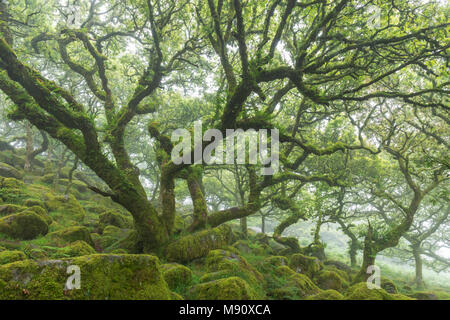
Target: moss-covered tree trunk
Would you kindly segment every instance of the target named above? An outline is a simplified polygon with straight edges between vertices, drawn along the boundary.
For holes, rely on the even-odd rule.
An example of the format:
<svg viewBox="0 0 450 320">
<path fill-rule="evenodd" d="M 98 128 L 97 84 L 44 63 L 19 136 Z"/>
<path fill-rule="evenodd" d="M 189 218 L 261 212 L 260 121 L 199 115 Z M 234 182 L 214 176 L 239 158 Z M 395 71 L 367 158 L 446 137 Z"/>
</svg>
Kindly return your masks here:
<svg viewBox="0 0 450 320">
<path fill-rule="evenodd" d="M 367 280 L 370 276 L 367 272 L 368 266 L 375 265 L 375 261 L 377 253 L 379 252 L 376 247 L 374 242 L 373 235 L 373 231 L 372 227 L 369 222 L 368 230 L 367 234 L 364 240 L 363 259 L 361 267 L 358 273 L 354 278 L 353 283 L 363 282 Z"/>
<path fill-rule="evenodd" d="M 202 188 L 202 173 L 199 167 L 193 167 L 188 169 L 187 183 L 191 198 L 192 199 L 194 212 L 193 213 L 193 221 L 188 230 L 192 232 L 193 231 L 200 229 L 206 226 L 208 213 L 206 200 Z"/>
<path fill-rule="evenodd" d="M 247 217 L 244 217 L 240 219 L 240 225 L 241 231 L 245 239 L 249 238 L 248 237 L 248 230 Z"/>
<path fill-rule="evenodd" d="M 367 281 L 366 280 L 371 276 L 367 272 L 369 266 L 375 265 L 376 255 L 376 251 L 375 251 L 373 246 L 369 245 L 364 247 L 363 254 L 363 259 L 361 267 L 359 273 L 355 276 L 354 283 Z"/>
<path fill-rule="evenodd" d="M 25 127 L 26 125 L 26 153 L 24 169 L 25 172 L 28 173 L 31 171 L 32 167 L 32 161 L 31 157 L 33 152 L 33 137 L 31 124 L 27 121 Z"/>
<path fill-rule="evenodd" d="M 264 235 L 265 233 L 265 226 L 266 228 L 265 220 L 265 216 L 263 215 L 261 215 L 261 231 Z"/>
<path fill-rule="evenodd" d="M 425 286 L 423 279 L 423 263 L 422 261 L 420 243 L 418 244 L 414 244 L 412 247 L 413 254 L 415 262 L 415 276 L 414 283 L 418 289 L 423 289 Z"/>
<path fill-rule="evenodd" d="M 356 255 L 357 255 L 357 251 L 359 247 L 359 244 L 356 240 L 356 242 L 352 239 L 350 242 L 349 252 L 350 260 L 350 264 L 352 268 L 357 266 Z"/>
</svg>

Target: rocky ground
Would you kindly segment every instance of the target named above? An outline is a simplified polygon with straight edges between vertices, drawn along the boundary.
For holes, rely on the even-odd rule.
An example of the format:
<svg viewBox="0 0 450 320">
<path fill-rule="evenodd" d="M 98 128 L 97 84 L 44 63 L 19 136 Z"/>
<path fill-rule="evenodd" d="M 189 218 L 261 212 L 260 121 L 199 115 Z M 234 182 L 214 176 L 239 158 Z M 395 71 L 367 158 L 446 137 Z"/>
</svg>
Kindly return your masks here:
<svg viewBox="0 0 450 320">
<path fill-rule="evenodd" d="M 177 221 L 178 235 L 159 256 L 136 254 L 132 217 L 128 213 L 109 199 L 90 191 L 80 175 L 75 179 L 68 195 L 64 194 L 68 181 L 68 168 L 63 169 L 55 186 L 55 175 L 45 167 L 44 161 L 38 161 L 32 174 L 25 175 L 22 169 L 24 160 L 20 152 L 0 151 L 0 299 L 295 299 L 318 300 L 366 299 L 375 300 L 448 299 L 450 295 L 442 292 L 416 292 L 406 285 L 400 287 L 390 280 L 383 277 L 380 290 L 368 290 L 366 283 L 352 284 L 352 277 L 358 272 L 341 262 L 322 259 L 302 253 L 294 253 L 268 236 L 251 230 L 246 239 L 233 224 L 207 230 L 186 238 L 183 229 L 185 221 L 179 217 Z M 81 274 L 81 288 L 70 290 L 65 286 L 68 278 L 67 268 L 72 265 L 79 266 Z M 213 242 L 215 249 L 210 251 L 205 244 Z"/>
</svg>

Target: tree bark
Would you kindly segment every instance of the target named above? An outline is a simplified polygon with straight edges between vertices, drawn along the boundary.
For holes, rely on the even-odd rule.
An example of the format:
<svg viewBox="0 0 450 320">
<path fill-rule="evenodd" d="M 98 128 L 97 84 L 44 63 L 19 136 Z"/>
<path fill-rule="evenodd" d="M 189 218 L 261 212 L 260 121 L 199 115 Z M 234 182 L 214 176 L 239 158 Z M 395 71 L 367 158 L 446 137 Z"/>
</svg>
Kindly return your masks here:
<svg viewBox="0 0 450 320">
<path fill-rule="evenodd" d="M 207 213 L 208 215 L 207 205 L 202 189 L 201 185 L 202 173 L 196 168 L 188 168 L 189 172 L 187 178 L 187 183 L 193 204 L 194 211 L 193 214 L 193 221 L 187 230 L 191 232 L 200 229 L 206 226 L 207 220 Z"/>
<path fill-rule="evenodd" d="M 261 217 L 261 231 L 264 235 L 265 233 L 265 217 L 263 214 Z"/>
<path fill-rule="evenodd" d="M 420 244 L 414 244 L 412 247 L 414 259 L 415 259 L 415 277 L 414 282 L 417 288 L 422 290 L 425 286 L 423 279 L 423 263 L 422 261 Z"/>
</svg>

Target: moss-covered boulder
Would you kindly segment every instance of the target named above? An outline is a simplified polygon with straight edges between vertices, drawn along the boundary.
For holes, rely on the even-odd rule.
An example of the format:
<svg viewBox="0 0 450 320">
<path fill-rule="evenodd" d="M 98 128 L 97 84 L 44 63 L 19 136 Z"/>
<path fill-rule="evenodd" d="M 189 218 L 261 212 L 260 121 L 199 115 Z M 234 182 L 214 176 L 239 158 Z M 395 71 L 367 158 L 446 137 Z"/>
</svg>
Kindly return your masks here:
<svg viewBox="0 0 450 320">
<path fill-rule="evenodd" d="M 264 267 L 265 266 L 270 267 L 287 266 L 289 263 L 287 257 L 283 256 L 269 256 L 264 259 L 262 263 Z"/>
<path fill-rule="evenodd" d="M 328 270 L 323 270 L 318 273 L 319 274 L 315 277 L 316 283 L 319 287 L 320 288 L 324 290 L 329 290 L 329 289 L 338 291 L 342 291 L 343 289 L 348 287 L 348 282 L 340 276 L 337 272 Z"/>
<path fill-rule="evenodd" d="M 276 254 L 280 254 L 280 252 L 286 251 L 287 247 L 283 245 L 271 238 L 268 243 L 268 244 L 272 251 L 278 253 Z"/>
<path fill-rule="evenodd" d="M 48 231 L 48 225 L 44 219 L 39 215 L 30 211 L 22 212 L 4 217 L 0 219 L 0 233 L 3 233 L 15 239 L 29 240 L 34 239 L 40 235 L 46 235 Z"/>
<path fill-rule="evenodd" d="M 408 295 L 408 297 L 417 299 L 418 300 L 438 300 L 438 297 L 432 292 L 419 291 L 412 294 Z"/>
<path fill-rule="evenodd" d="M 347 291 L 345 297 L 346 300 L 395 300 L 398 298 L 390 294 L 383 289 L 369 289 L 366 282 L 363 282 L 352 285 Z"/>
<path fill-rule="evenodd" d="M 11 204 L 3 204 L 1 205 L 0 206 L 0 217 L 3 216 L 11 215 L 11 214 L 23 211 L 27 208 L 19 205 Z"/>
<path fill-rule="evenodd" d="M 131 229 L 121 229 L 117 227 L 111 225 L 105 227 L 101 236 L 99 244 L 100 244 L 101 248 L 107 252 L 111 252 L 117 249 L 124 249 L 128 251 L 128 248 L 125 240 L 125 243 L 123 239 L 127 239 L 135 231 Z"/>
<path fill-rule="evenodd" d="M 12 251 L 7 250 L 5 251 L 1 251 L 0 254 L 0 265 L 11 263 L 17 261 L 27 260 L 26 254 L 21 251 L 16 250 Z"/>
<path fill-rule="evenodd" d="M 23 173 L 15 168 L 5 163 L 1 162 L 0 163 L 0 176 L 8 178 L 22 179 L 23 177 Z"/>
<path fill-rule="evenodd" d="M 31 259 L 38 260 L 44 260 L 48 258 L 49 257 L 48 253 L 44 250 L 39 248 L 33 248 L 26 252 L 27 256 Z"/>
<path fill-rule="evenodd" d="M 27 260 L 0 266 L 0 299 L 39 299 L 110 300 L 134 299 L 138 300 L 159 299 L 171 299 L 172 295 L 162 276 L 158 258 L 150 255 L 90 255 L 81 257 L 58 260 L 39 261 Z M 69 266 L 78 266 L 80 270 L 80 289 L 67 290 L 66 284 L 70 275 L 67 271 Z"/>
<path fill-rule="evenodd" d="M 398 292 L 397 288 L 394 282 L 391 280 L 387 278 L 383 277 L 381 277 L 380 285 L 382 289 L 391 294 L 397 294 Z"/>
<path fill-rule="evenodd" d="M 269 250 L 270 248 L 267 244 L 263 243 L 254 242 L 247 240 L 239 240 L 234 243 L 231 245 L 235 248 L 240 252 L 245 254 L 262 255 L 266 254 Z"/>
<path fill-rule="evenodd" d="M 44 203 L 49 212 L 54 211 L 64 212 L 65 215 L 71 219 L 78 222 L 82 222 L 85 218 L 86 214 L 83 208 L 78 201 L 72 194 L 68 195 L 56 196 L 52 193 L 48 193 L 44 195 L 45 199 Z"/>
<path fill-rule="evenodd" d="M 13 203 L 21 203 L 25 198 L 29 197 L 25 189 L 23 182 L 17 179 L 13 178 L 5 178 L 0 176 L 0 202 Z"/>
<path fill-rule="evenodd" d="M 349 274 L 346 272 L 332 265 L 325 265 L 323 270 L 325 270 L 332 271 L 336 273 L 343 279 L 347 282 L 350 282 L 351 279 Z"/>
<path fill-rule="evenodd" d="M 344 296 L 340 293 L 337 291 L 333 290 L 329 289 L 331 290 L 325 290 L 315 295 L 310 296 L 305 299 L 307 300 L 344 300 Z"/>
<path fill-rule="evenodd" d="M 102 236 L 101 236 L 99 244 L 100 248 L 103 248 L 105 252 L 113 252 L 117 250 L 124 250 L 129 253 L 138 253 L 140 252 L 139 248 L 137 244 L 137 232 L 132 229 L 120 229 L 119 228 L 120 232 L 115 234 L 115 236 L 108 236 L 109 233 L 107 229 L 112 228 L 117 228 L 112 226 L 109 226 L 105 228 Z"/>
<path fill-rule="evenodd" d="M 163 276 L 168 285 L 171 290 L 174 290 L 181 287 L 186 287 L 191 283 L 192 279 L 192 271 L 185 266 L 178 264 L 165 264 L 161 266 Z"/>
<path fill-rule="evenodd" d="M 43 201 L 39 199 L 31 198 L 24 200 L 24 205 L 28 207 L 31 207 L 38 206 L 42 208 L 46 209 L 46 207 Z"/>
<path fill-rule="evenodd" d="M 195 286 L 190 289 L 188 294 L 190 299 L 199 300 L 256 300 L 256 295 L 254 291 L 248 283 L 244 280 L 238 277 L 230 277 L 200 284 Z"/>
<path fill-rule="evenodd" d="M 351 272 L 351 267 L 340 261 L 334 260 L 326 260 L 322 263 L 326 266 L 332 266 L 338 269 L 347 273 Z"/>
<path fill-rule="evenodd" d="M 84 241 L 80 240 L 78 240 L 65 247 L 60 250 L 60 254 L 64 256 L 70 257 L 74 257 L 95 254 L 96 252 L 89 244 Z"/>
<path fill-rule="evenodd" d="M 168 245 L 165 252 L 167 260 L 173 262 L 188 262 L 206 256 L 209 252 L 211 250 L 222 248 L 228 245 L 231 241 L 232 235 L 230 226 L 223 225 L 216 228 L 204 230 L 178 239 Z"/>
<path fill-rule="evenodd" d="M 239 255 L 234 252 L 226 250 L 219 249 L 210 251 L 210 252 L 206 258 L 205 264 L 207 272 L 219 272 L 221 271 L 228 276 L 238 276 L 244 279 L 251 285 L 255 287 L 259 286 L 262 282 L 264 278 L 260 272 L 246 261 L 246 259 Z"/>
<path fill-rule="evenodd" d="M 6 178 L 0 177 L 0 187 L 2 188 L 6 188 L 15 189 L 22 188 L 24 187 L 24 183 L 21 181 L 15 178 Z"/>
<path fill-rule="evenodd" d="M 321 261 L 327 260 L 326 259 L 326 257 L 324 249 L 324 245 L 321 243 L 312 243 L 305 248 L 303 249 L 303 253 L 309 256 L 312 256 L 317 258 Z"/>
<path fill-rule="evenodd" d="M 110 210 L 99 215 L 99 230 L 102 232 L 106 226 L 114 226 L 120 228 L 127 228 L 131 227 L 131 221 L 124 216 L 119 212 L 111 210 Z"/>
<path fill-rule="evenodd" d="M 23 168 L 25 164 L 25 158 L 18 155 L 13 152 L 13 150 L 8 150 L 0 152 L 0 162 L 5 163 L 16 168 L 16 169 L 21 168 Z"/>
<path fill-rule="evenodd" d="M 109 211 L 109 209 L 107 207 L 95 204 L 91 204 L 84 206 L 84 208 L 87 211 L 97 214 L 100 214 Z"/>
<path fill-rule="evenodd" d="M 296 296 L 302 299 L 320 292 L 320 290 L 306 275 L 298 273 L 293 270 L 287 266 L 279 266 L 275 271 L 276 275 L 283 278 L 285 280 L 285 284 L 283 286 L 284 289 L 291 288 L 290 290 L 286 291 L 286 293 L 291 294 L 293 289 Z M 280 293 L 280 289 L 278 289 L 278 293 Z"/>
<path fill-rule="evenodd" d="M 73 226 L 75 227 L 71 227 L 50 233 L 51 234 L 47 235 L 55 241 L 62 241 L 67 243 L 71 243 L 80 240 L 84 241 L 91 246 L 94 247 L 94 243 L 90 235 L 88 228 L 81 226 Z"/>
<path fill-rule="evenodd" d="M 47 224 L 50 225 L 52 224 L 53 220 L 48 214 L 48 213 L 45 209 L 40 206 L 32 206 L 23 211 L 24 212 L 33 212 L 37 214 L 44 219 Z"/>
<path fill-rule="evenodd" d="M 297 253 L 292 255 L 289 262 L 289 267 L 296 272 L 304 274 L 311 278 L 321 270 L 322 270 L 323 266 L 317 257 L 311 257 L 301 254 Z"/>
<path fill-rule="evenodd" d="M 418 300 L 418 299 L 410 297 L 406 295 L 400 294 L 394 294 L 390 295 L 395 299 L 393 300 Z"/>
</svg>

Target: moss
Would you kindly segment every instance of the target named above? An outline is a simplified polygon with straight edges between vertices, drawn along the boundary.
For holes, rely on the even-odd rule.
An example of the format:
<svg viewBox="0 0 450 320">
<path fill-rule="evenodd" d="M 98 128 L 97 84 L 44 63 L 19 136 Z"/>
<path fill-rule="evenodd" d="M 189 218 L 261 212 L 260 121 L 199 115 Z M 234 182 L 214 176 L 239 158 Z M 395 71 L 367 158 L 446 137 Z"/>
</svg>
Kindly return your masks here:
<svg viewBox="0 0 450 320">
<path fill-rule="evenodd" d="M 9 250 L 0 252 L 0 265 L 11 263 L 16 261 L 20 261 L 25 260 L 27 259 L 26 255 L 21 251 L 16 250 L 14 251 L 7 251 Z"/>
<path fill-rule="evenodd" d="M 0 162 L 5 163 L 16 168 L 16 169 L 21 168 L 23 168 L 25 164 L 25 159 L 22 157 L 14 153 L 10 150 L 6 151 L 4 151 L 0 152 Z"/>
<path fill-rule="evenodd" d="M 112 243 L 109 247 L 105 248 L 105 250 L 113 252 L 114 251 L 120 249 L 125 250 L 130 253 L 139 253 L 139 251 L 137 247 L 137 232 L 134 230 L 121 230 L 122 235 L 118 235 L 120 239 Z M 102 237 L 101 243 L 103 243 L 107 240 Z"/>
<path fill-rule="evenodd" d="M 347 290 L 345 298 L 347 300 L 395 300 L 395 297 L 386 292 L 384 289 L 369 289 L 366 282 L 361 282 L 352 286 Z"/>
<path fill-rule="evenodd" d="M 288 267 L 286 266 L 280 266 L 275 271 L 277 275 L 283 277 L 286 281 L 287 287 L 295 287 L 295 293 L 298 297 L 302 298 L 319 293 L 320 290 L 306 275 L 297 273 Z"/>
<path fill-rule="evenodd" d="M 225 270 L 220 270 L 222 271 L 211 272 L 203 274 L 200 278 L 200 282 L 203 283 L 225 278 L 230 277 L 230 275 L 229 271 Z"/>
<path fill-rule="evenodd" d="M 23 177 L 23 172 L 22 172 L 11 166 L 5 163 L 0 162 L 0 176 L 8 178 L 22 179 Z"/>
<path fill-rule="evenodd" d="M 418 300 L 438 300 L 438 297 L 432 292 L 418 291 L 420 292 L 416 292 L 410 295 L 408 295 L 408 297 L 417 299 Z"/>
<path fill-rule="evenodd" d="M 60 250 L 61 255 L 68 257 L 74 257 L 88 255 L 95 254 L 96 252 L 89 244 L 84 241 L 80 240 L 78 240 L 65 247 Z"/>
<path fill-rule="evenodd" d="M 53 232 L 48 235 L 51 238 L 55 240 L 63 240 L 66 242 L 71 243 L 80 240 L 84 241 L 93 247 L 94 243 L 90 235 L 89 231 L 86 227 L 78 226 L 73 226 L 75 227 L 70 227 L 65 229 Z"/>
<path fill-rule="evenodd" d="M 348 273 L 332 265 L 325 265 L 324 268 L 324 270 L 332 271 L 338 274 L 341 278 L 347 282 L 350 282 L 350 277 Z"/>
<path fill-rule="evenodd" d="M 348 273 L 351 271 L 351 267 L 350 267 L 344 263 L 339 261 L 333 260 L 326 260 L 325 262 L 324 260 L 324 265 L 328 266 L 332 266 L 338 269 L 347 273 Z"/>
<path fill-rule="evenodd" d="M 387 278 L 383 277 L 381 277 L 380 285 L 382 289 L 391 294 L 397 294 L 398 292 L 397 288 L 394 282 L 391 280 Z"/>
<path fill-rule="evenodd" d="M 38 206 L 42 208 L 46 209 L 46 207 L 43 201 L 38 199 L 30 199 L 32 198 L 24 200 L 24 204 L 25 206 L 30 207 Z"/>
<path fill-rule="evenodd" d="M 392 296 L 394 299 L 395 300 L 415 300 L 417 299 L 401 294 L 392 294 Z"/>
<path fill-rule="evenodd" d="M 48 255 L 46 251 L 38 248 L 36 248 L 29 250 L 27 253 L 28 257 L 35 260 L 43 260 L 48 258 Z"/>
<path fill-rule="evenodd" d="M 128 237 L 134 231 L 130 229 L 121 229 L 117 227 L 113 226 L 107 226 L 103 231 L 100 241 L 100 245 L 105 251 L 110 252 L 116 249 L 124 249 L 128 251 L 129 248 L 122 241 Z"/>
<path fill-rule="evenodd" d="M 172 295 L 161 274 L 159 261 L 156 257 L 149 255 L 90 255 L 81 257 L 67 259 L 36 262 L 31 260 L 22 261 L 0 266 L 0 299 L 50 299 L 97 300 L 114 299 L 118 300 L 127 299 L 145 300 L 152 299 L 171 299 Z M 65 285 L 68 278 L 67 269 L 71 264 L 80 267 L 81 283 L 81 289 L 66 290 Z"/>
<path fill-rule="evenodd" d="M 0 177 L 0 198 L 3 202 L 12 203 L 18 204 L 22 202 L 24 198 L 28 198 L 29 196 L 27 193 L 23 182 L 18 180 L 14 178 L 6 178 Z"/>
<path fill-rule="evenodd" d="M 120 228 L 115 226 L 109 225 L 104 230 L 102 236 L 109 236 L 113 237 L 117 236 L 118 237 L 121 232 L 121 230 Z"/>
<path fill-rule="evenodd" d="M 281 266 L 287 266 L 288 264 L 288 260 L 286 257 L 282 256 L 272 256 L 265 258 L 263 262 L 264 265 L 268 265 L 276 267 Z"/>
<path fill-rule="evenodd" d="M 107 226 L 114 226 L 120 228 L 124 228 L 131 227 L 131 221 L 130 221 L 120 213 L 112 210 L 106 212 L 99 215 L 99 228 L 101 231 Z"/>
<path fill-rule="evenodd" d="M 433 292 L 439 300 L 450 300 L 450 293 L 445 291 L 437 290 L 433 291 Z"/>
<path fill-rule="evenodd" d="M 24 211 L 26 208 L 22 206 L 13 204 L 5 204 L 0 206 L 0 216 L 4 216 L 19 212 Z"/>
<path fill-rule="evenodd" d="M 85 218 L 86 214 L 84 210 L 78 201 L 73 195 L 63 196 L 56 196 L 48 192 L 45 196 L 45 205 L 48 211 L 58 211 L 62 212 L 73 220 L 78 222 L 82 222 Z"/>
<path fill-rule="evenodd" d="M 262 281 L 263 277 L 260 272 L 247 262 L 245 258 L 235 253 L 225 250 L 218 249 L 218 250 L 211 250 L 206 259 L 205 264 L 207 271 L 211 272 L 227 270 L 226 271 L 238 273 L 246 275 L 247 279 L 245 280 L 252 282 L 256 284 Z"/>
<path fill-rule="evenodd" d="M 304 249 L 304 253 L 310 256 L 316 257 L 317 258 L 321 261 L 324 261 L 326 258 L 324 249 L 324 245 L 321 243 L 313 243 Z"/>
<path fill-rule="evenodd" d="M 180 233 L 181 232 L 185 229 L 187 225 L 185 220 L 180 216 L 179 215 L 175 215 L 174 225 L 173 230 L 174 234 Z"/>
<path fill-rule="evenodd" d="M 289 266 L 291 269 L 298 273 L 302 273 L 306 275 L 311 278 L 320 271 L 323 267 L 322 263 L 317 259 L 319 258 L 306 256 L 302 254 L 296 253 L 298 254 L 294 254 L 290 257 Z"/>
<path fill-rule="evenodd" d="M 124 249 L 115 249 L 110 252 L 113 254 L 127 254 L 130 252 L 128 252 Z"/>
<path fill-rule="evenodd" d="M 44 219 L 47 224 L 50 225 L 52 224 L 53 220 L 48 214 L 46 210 L 43 208 L 39 206 L 33 206 L 23 211 L 26 212 L 33 212 L 37 214 Z"/>
<path fill-rule="evenodd" d="M 256 244 L 253 242 L 246 240 L 239 240 L 232 245 L 232 246 L 237 249 L 241 253 L 247 254 L 251 253 L 255 255 L 264 255 L 267 251 L 267 249 L 268 245 L 264 244 L 262 245 Z"/>
<path fill-rule="evenodd" d="M 179 294 L 175 292 L 171 292 L 170 295 L 171 293 L 171 300 L 184 300 L 184 298 Z"/>
<path fill-rule="evenodd" d="M 1 187 L 6 188 L 17 189 L 25 187 L 23 182 L 18 180 L 19 179 L 11 178 L 5 178 L 1 179 Z"/>
<path fill-rule="evenodd" d="M 226 225 L 223 225 L 216 228 L 201 231 L 178 239 L 169 244 L 166 249 L 166 257 L 168 261 L 177 262 L 187 262 L 206 256 L 210 250 L 218 249 L 227 246 L 231 239 L 231 231 L 230 227 Z"/>
<path fill-rule="evenodd" d="M 344 296 L 340 293 L 338 291 L 332 290 L 325 290 L 315 295 L 310 296 L 305 299 L 307 300 L 344 300 Z"/>
<path fill-rule="evenodd" d="M 109 210 L 109 209 L 103 206 L 91 205 L 89 206 L 85 206 L 85 209 L 90 212 L 98 214 L 100 214 Z"/>
<path fill-rule="evenodd" d="M 191 288 L 189 292 L 189 298 L 197 300 L 255 300 L 256 296 L 254 291 L 246 281 L 238 277 L 228 277 L 230 278 L 221 279 L 197 285 Z"/>
<path fill-rule="evenodd" d="M 0 219 L 0 233 L 4 233 L 13 238 L 17 239 L 30 240 L 35 238 L 41 235 L 46 235 L 48 231 L 48 226 L 44 219 L 36 213 L 32 212 L 23 212 L 4 217 Z"/>
<path fill-rule="evenodd" d="M 161 266 L 163 276 L 168 285 L 171 290 L 174 290 L 181 287 L 186 287 L 191 283 L 192 279 L 192 271 L 188 268 L 182 265 L 178 264 L 165 264 Z"/>
<path fill-rule="evenodd" d="M 333 290 L 340 291 L 348 287 L 348 282 L 344 279 L 336 272 L 328 270 L 322 270 L 317 276 L 315 279 L 317 284 L 321 289 L 326 290 L 332 289 Z"/>
</svg>

